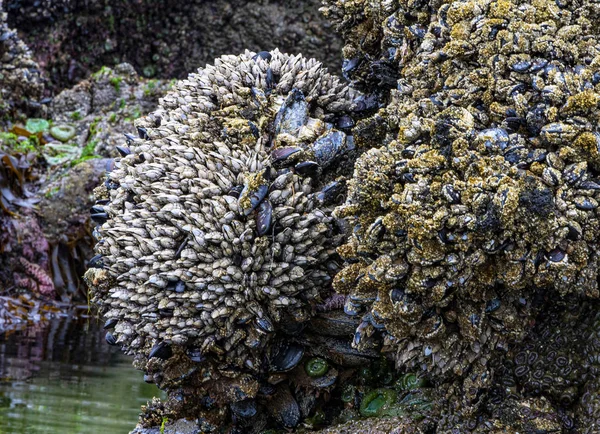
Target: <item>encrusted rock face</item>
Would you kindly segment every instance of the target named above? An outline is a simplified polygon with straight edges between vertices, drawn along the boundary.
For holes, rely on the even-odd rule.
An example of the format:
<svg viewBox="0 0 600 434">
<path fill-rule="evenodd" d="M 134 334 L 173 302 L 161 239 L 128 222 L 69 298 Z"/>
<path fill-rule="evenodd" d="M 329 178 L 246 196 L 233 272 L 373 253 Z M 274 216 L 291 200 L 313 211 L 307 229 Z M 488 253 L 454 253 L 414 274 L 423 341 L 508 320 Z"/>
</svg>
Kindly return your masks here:
<svg viewBox="0 0 600 434">
<path fill-rule="evenodd" d="M 0 3 L 0 71 L 0 121 L 5 121 L 9 117 L 14 118 L 20 115 L 20 110 L 30 111 L 39 109 L 39 104 L 44 88 L 43 80 L 38 66 L 32 57 L 30 50 L 19 38 L 15 30 L 9 28 L 7 24 L 7 14 L 3 11 Z"/>
<path fill-rule="evenodd" d="M 371 434 L 376 433 L 399 434 L 421 434 L 427 432 L 427 429 L 422 429 L 419 424 L 413 421 L 408 422 L 404 417 L 393 417 L 384 419 L 374 418 L 365 419 L 365 420 L 352 421 L 321 430 L 317 431 L 317 434 Z"/>
<path fill-rule="evenodd" d="M 555 309 L 548 310 L 524 342 L 510 352 L 505 364 L 511 375 L 503 377 L 500 382 L 507 388 L 517 389 L 526 395 L 538 396 L 543 394 L 559 408 L 569 408 L 579 401 L 582 406 L 588 405 L 590 399 L 583 396 L 585 390 L 590 391 L 600 372 L 600 317 L 598 301 L 557 305 Z M 585 423 L 575 420 L 581 428 Z"/>
<path fill-rule="evenodd" d="M 448 417 L 442 417 L 437 426 L 436 433 L 445 434 L 467 433 L 472 434 L 499 434 L 511 432 L 535 433 L 566 432 L 564 424 L 556 410 L 546 398 L 529 398 L 515 397 L 494 405 L 488 415 L 465 421 L 464 419 Z"/>
<path fill-rule="evenodd" d="M 395 139 L 389 145 L 367 151 L 357 162 L 347 201 L 336 213 L 351 220 L 355 230 L 349 242 L 339 250 L 347 265 L 336 277 L 335 289 L 351 295 L 346 311 L 356 315 L 364 305 L 368 312 L 355 344 L 375 329 L 384 329 L 388 348 L 397 352 L 398 365 L 423 367 L 439 375 L 451 370 L 460 375 L 476 359 L 485 366 L 492 350 L 506 348 L 508 343 L 521 340 L 535 311 L 536 297 L 542 287 L 545 296 L 570 296 L 598 297 L 599 190 L 600 48 L 596 34 L 600 8 L 597 2 L 558 3 L 517 1 L 468 1 L 428 5 L 435 11 L 406 62 L 400 62 L 402 75 L 385 111 L 388 131 L 395 131 Z M 389 6 L 401 11 L 401 2 L 375 2 Z"/>
<path fill-rule="evenodd" d="M 52 85 L 61 88 L 75 83 L 102 66 L 110 66 L 120 62 L 129 62 L 145 77 L 180 78 L 224 53 L 239 53 L 245 49 L 258 50 L 278 47 L 284 51 L 302 53 L 308 57 L 315 57 L 331 68 L 340 68 L 340 39 L 332 32 L 332 26 L 318 12 L 320 0 L 193 0 L 183 3 L 175 0 L 142 0 L 131 2 L 115 3 L 109 0 L 4 0 L 4 6 L 9 14 L 9 21 L 33 51 L 37 62 L 46 70 Z"/>
<path fill-rule="evenodd" d="M 323 0 L 324 5 L 321 10 L 328 19 L 336 25 L 336 30 L 341 33 L 344 43 L 342 51 L 344 59 L 342 69 L 345 78 L 349 79 L 355 86 L 376 92 L 384 92 L 395 87 L 401 71 L 401 66 L 413 56 L 414 50 L 421 42 L 431 18 L 430 6 L 427 2 L 410 0 L 357 0 L 353 1 L 335 0 Z"/>
<path fill-rule="evenodd" d="M 352 138 L 342 130 L 350 120 L 344 113 L 351 108 L 351 92 L 316 61 L 275 52 L 247 53 L 237 56 L 224 56 L 180 82 L 161 101 L 157 111 L 136 123 L 140 137 L 127 136 L 128 146 L 118 148 L 122 155 L 105 182 L 96 192 L 98 200 L 91 217 L 97 224 L 97 255 L 86 275 L 95 299 L 113 329 L 106 339 L 123 346 L 127 352 L 137 355 L 137 365 L 162 376 L 179 377 L 197 362 L 219 363 L 221 371 L 233 370 L 262 371 L 265 361 L 265 346 L 284 319 L 288 324 L 308 320 L 313 306 L 327 290 L 337 267 L 332 259 L 341 238 L 330 215 L 331 194 L 319 190 L 343 168 L 346 157 L 353 150 Z M 180 360 L 169 368 L 155 369 L 159 361 L 172 358 Z M 254 386 L 245 389 L 247 397 L 256 393 Z"/>
<path fill-rule="evenodd" d="M 585 385 L 581 399 L 576 411 L 576 415 L 579 422 L 579 427 L 581 434 L 591 434 L 600 431 L 600 396 L 598 392 L 600 389 L 600 378 L 596 378 L 591 380 Z"/>
</svg>

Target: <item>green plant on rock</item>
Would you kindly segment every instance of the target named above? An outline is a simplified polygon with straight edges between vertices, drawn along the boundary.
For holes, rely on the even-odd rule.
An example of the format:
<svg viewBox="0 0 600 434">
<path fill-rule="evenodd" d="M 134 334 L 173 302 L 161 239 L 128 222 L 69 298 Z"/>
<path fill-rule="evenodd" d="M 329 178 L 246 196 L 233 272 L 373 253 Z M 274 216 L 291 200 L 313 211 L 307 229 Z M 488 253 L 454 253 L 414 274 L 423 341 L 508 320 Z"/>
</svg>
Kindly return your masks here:
<svg viewBox="0 0 600 434">
<path fill-rule="evenodd" d="M 100 156 L 95 154 L 95 149 L 98 143 L 98 140 L 91 140 L 81 151 L 80 157 L 71 161 L 70 166 L 72 167 L 80 163 L 91 159 L 100 158 Z"/>
<path fill-rule="evenodd" d="M 47 132 L 50 127 L 50 123 L 45 119 L 31 118 L 26 121 L 25 129 L 32 134 Z"/>
<path fill-rule="evenodd" d="M 120 77 L 111 77 L 109 81 L 116 91 L 116 92 L 120 92 L 122 80 L 124 80 Z"/>
</svg>

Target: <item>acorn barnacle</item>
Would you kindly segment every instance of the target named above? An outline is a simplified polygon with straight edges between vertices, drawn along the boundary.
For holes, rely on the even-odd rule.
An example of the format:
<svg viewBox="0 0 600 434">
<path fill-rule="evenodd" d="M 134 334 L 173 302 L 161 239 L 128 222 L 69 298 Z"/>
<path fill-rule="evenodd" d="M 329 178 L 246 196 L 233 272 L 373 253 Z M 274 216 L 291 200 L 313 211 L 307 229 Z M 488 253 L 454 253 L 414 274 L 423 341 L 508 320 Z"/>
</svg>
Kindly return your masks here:
<svg viewBox="0 0 600 434">
<path fill-rule="evenodd" d="M 265 348 L 282 320 L 293 323 L 308 320 L 313 306 L 329 288 L 334 270 L 331 260 L 342 237 L 331 218 L 331 205 L 337 199 L 323 200 L 322 189 L 330 186 L 351 162 L 354 145 L 346 129 L 336 127 L 345 124 L 352 109 L 352 92 L 315 61 L 274 51 L 255 54 L 248 51 L 238 56 L 224 56 L 180 82 L 160 102 L 158 110 L 137 122 L 138 137 L 129 135 L 105 183 L 96 189 L 98 203 L 93 209 L 100 268 L 92 268 L 86 275 L 91 285 L 94 300 L 111 324 L 111 340 L 138 359 L 141 368 L 147 362 L 183 358 L 189 363 L 203 363 L 207 358 L 225 370 L 260 371 L 265 364 Z"/>
</svg>

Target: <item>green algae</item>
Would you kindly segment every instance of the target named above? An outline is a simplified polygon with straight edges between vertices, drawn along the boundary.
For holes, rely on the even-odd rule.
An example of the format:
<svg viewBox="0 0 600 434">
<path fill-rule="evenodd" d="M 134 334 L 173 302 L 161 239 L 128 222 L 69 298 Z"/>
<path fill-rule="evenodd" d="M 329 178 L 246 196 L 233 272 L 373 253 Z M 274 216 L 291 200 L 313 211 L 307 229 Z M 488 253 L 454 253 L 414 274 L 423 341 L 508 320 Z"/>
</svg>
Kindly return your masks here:
<svg viewBox="0 0 600 434">
<path fill-rule="evenodd" d="M 35 118 L 31 118 L 26 121 L 25 129 L 32 134 L 47 132 L 50 128 L 50 124 L 47 120 Z"/>
</svg>

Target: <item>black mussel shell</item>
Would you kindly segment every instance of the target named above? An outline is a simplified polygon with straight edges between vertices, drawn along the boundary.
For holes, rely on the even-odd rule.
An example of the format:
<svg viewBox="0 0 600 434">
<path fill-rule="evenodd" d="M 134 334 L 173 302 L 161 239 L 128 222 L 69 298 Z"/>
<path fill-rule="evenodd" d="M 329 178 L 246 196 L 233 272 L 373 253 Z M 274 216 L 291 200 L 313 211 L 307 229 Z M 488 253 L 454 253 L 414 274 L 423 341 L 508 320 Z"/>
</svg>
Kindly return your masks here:
<svg viewBox="0 0 600 434">
<path fill-rule="evenodd" d="M 126 156 L 131 154 L 131 150 L 129 148 L 122 146 L 116 146 L 116 149 L 122 157 L 126 157 Z"/>
<path fill-rule="evenodd" d="M 262 60 L 270 61 L 272 57 L 271 53 L 267 51 L 260 51 L 251 58 L 255 61 L 259 58 L 264 59 Z"/>
<path fill-rule="evenodd" d="M 118 188 L 119 186 L 120 185 L 116 182 L 109 179 L 106 179 L 104 183 L 105 187 L 109 190 L 114 190 Z"/>
<path fill-rule="evenodd" d="M 94 205 L 90 210 L 91 219 L 96 223 L 100 225 L 101 225 L 108 220 L 108 214 L 104 211 L 104 207 L 100 205 Z"/>
<path fill-rule="evenodd" d="M 107 159 L 105 167 L 106 172 L 111 172 L 114 170 L 115 166 L 115 162 L 114 158 Z"/>
<path fill-rule="evenodd" d="M 275 331 L 275 328 L 271 320 L 265 316 L 264 317 L 260 317 L 256 318 L 256 327 L 259 332 L 264 333 L 271 333 Z"/>
<path fill-rule="evenodd" d="M 141 127 L 136 127 L 137 129 L 138 134 L 140 138 L 145 140 L 149 140 L 149 137 L 146 129 Z"/>
<path fill-rule="evenodd" d="M 319 175 L 320 167 L 318 163 L 311 161 L 305 161 L 300 163 L 299 163 L 294 167 L 294 171 L 298 174 L 302 176 L 307 176 L 313 178 Z"/>
<path fill-rule="evenodd" d="M 263 200 L 266 196 L 268 192 L 269 188 L 267 185 L 261 185 L 256 188 L 256 190 L 251 193 L 250 198 L 250 208 L 244 209 L 244 214 L 247 216 L 258 207 Z M 241 196 L 244 196 L 244 191 L 242 191 Z M 246 187 L 243 188 L 246 190 Z"/>
<path fill-rule="evenodd" d="M 185 290 L 186 286 L 184 282 L 180 280 L 176 280 L 178 281 L 169 282 L 166 288 L 166 290 L 170 290 L 175 292 L 178 293 L 183 293 Z"/>
<path fill-rule="evenodd" d="M 344 190 L 344 184 L 337 181 L 333 181 L 325 186 L 316 196 L 321 204 L 330 204 L 335 203 L 342 194 Z"/>
<path fill-rule="evenodd" d="M 298 152 L 302 151 L 302 148 L 294 146 L 295 147 L 283 147 L 277 148 L 272 151 L 270 155 L 273 163 L 285 162 L 290 156 Z"/>
<path fill-rule="evenodd" d="M 104 330 L 111 329 L 115 327 L 119 320 L 116 318 L 109 318 L 105 323 L 103 327 Z"/>
<path fill-rule="evenodd" d="M 127 133 L 124 134 L 127 144 L 130 145 L 136 140 L 136 137 L 134 135 Z M 126 155 L 130 153 L 129 149 L 119 146 L 117 146 L 117 151 L 118 150 L 119 150 L 118 148 L 122 148 L 126 150 L 127 152 L 127 154 Z M 118 151 L 120 152 L 122 151 Z M 125 156 L 124 154 L 123 156 Z"/>
<path fill-rule="evenodd" d="M 248 124 L 254 137 L 258 139 L 260 136 L 260 132 L 258 126 L 254 123 L 250 121 L 248 121 Z"/>
<path fill-rule="evenodd" d="M 299 406 L 287 386 L 281 385 L 277 390 L 273 398 L 267 407 L 272 417 L 281 425 L 287 428 L 294 428 L 299 424 L 301 415 Z"/>
<path fill-rule="evenodd" d="M 88 263 L 88 268 L 104 268 L 103 257 L 102 255 L 98 254 L 91 258 L 89 262 Z"/>
<path fill-rule="evenodd" d="M 257 412 L 256 403 L 254 399 L 247 399 L 240 401 L 234 402 L 230 404 L 231 411 L 237 416 L 243 418 L 250 418 L 254 416 Z"/>
<path fill-rule="evenodd" d="M 347 115 L 343 115 L 338 119 L 336 123 L 336 127 L 342 130 L 349 130 L 355 125 L 354 121 L 351 117 Z"/>
<path fill-rule="evenodd" d="M 295 343 L 278 342 L 280 343 L 274 345 L 274 349 L 270 364 L 271 370 L 275 372 L 283 372 L 291 370 L 299 364 L 304 354 L 305 350 L 303 346 Z"/>
<path fill-rule="evenodd" d="M 107 332 L 105 336 L 105 338 L 106 342 L 110 345 L 117 345 L 117 341 L 113 334 L 109 332 Z"/>
<path fill-rule="evenodd" d="M 240 198 L 239 197 L 244 188 L 243 186 L 239 185 L 229 188 L 231 189 L 228 191 L 228 195 L 236 198 Z"/>
<path fill-rule="evenodd" d="M 558 248 L 555 249 L 548 253 L 548 259 L 553 262 L 559 262 L 561 261 L 565 258 L 566 254 L 562 249 Z"/>
<path fill-rule="evenodd" d="M 312 149 L 314 153 L 317 163 L 323 167 L 327 167 L 328 165 L 332 164 L 335 159 L 345 151 L 346 138 L 346 134 L 340 131 L 333 130 L 327 134 L 318 138 L 313 145 Z"/>
<path fill-rule="evenodd" d="M 164 360 L 168 360 L 173 354 L 171 346 L 165 342 L 160 342 L 153 347 L 148 357 L 149 359 L 155 357 Z"/>
<path fill-rule="evenodd" d="M 256 219 L 257 231 L 259 236 L 262 236 L 268 233 L 272 223 L 273 208 L 269 200 L 264 200 L 259 206 L 257 210 Z"/>
</svg>

